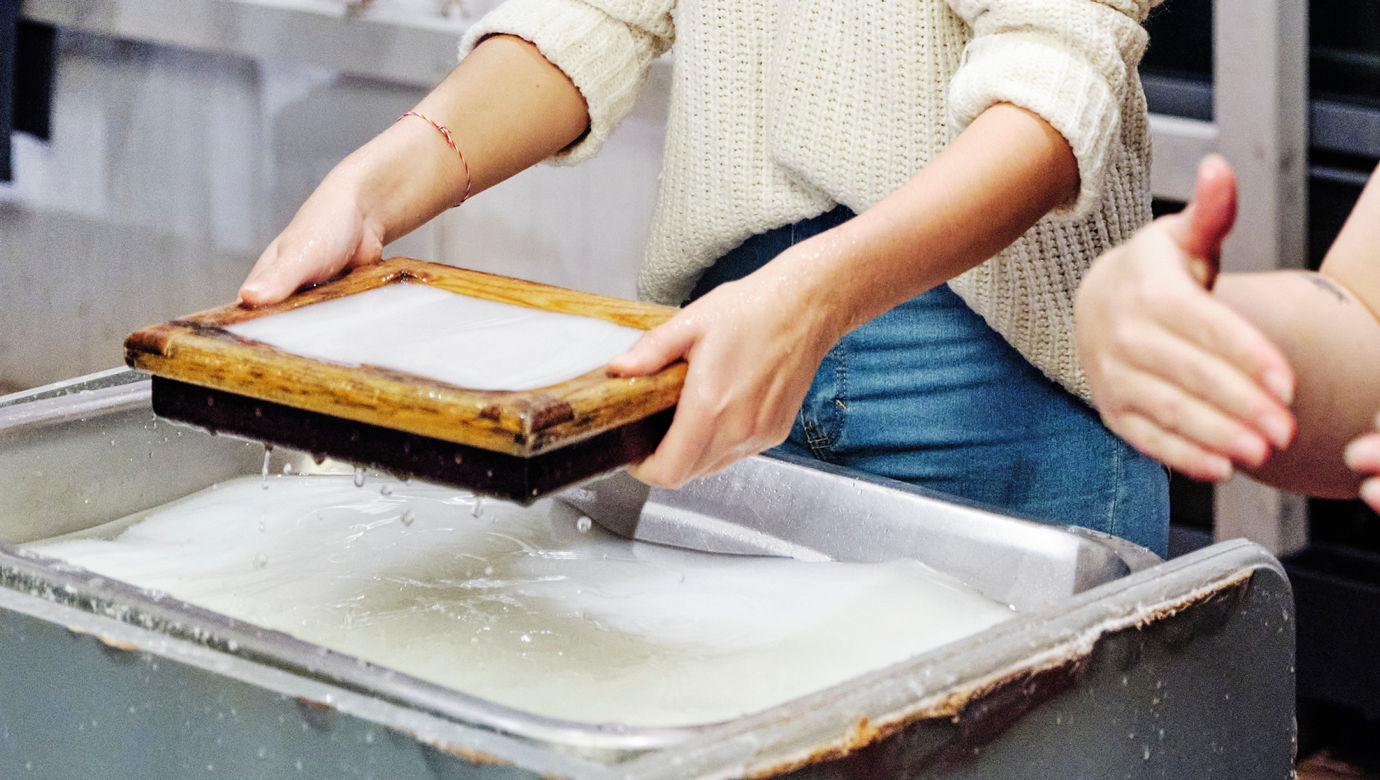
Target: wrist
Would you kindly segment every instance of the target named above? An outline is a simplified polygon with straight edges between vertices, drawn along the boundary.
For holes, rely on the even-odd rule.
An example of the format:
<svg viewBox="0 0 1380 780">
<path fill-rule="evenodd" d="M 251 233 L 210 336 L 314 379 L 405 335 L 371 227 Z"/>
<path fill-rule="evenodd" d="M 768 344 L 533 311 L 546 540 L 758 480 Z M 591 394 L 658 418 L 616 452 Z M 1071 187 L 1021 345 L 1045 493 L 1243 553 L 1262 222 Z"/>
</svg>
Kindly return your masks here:
<svg viewBox="0 0 1380 780">
<path fill-rule="evenodd" d="M 328 189 L 360 213 L 365 224 L 375 226 L 385 243 L 406 234 L 456 202 L 466 186 L 462 175 L 451 176 L 460 165 L 437 131 L 422 120 L 398 122 L 341 161 L 326 177 L 321 189 Z M 449 168 L 444 159 L 438 159 L 443 153 L 451 157 Z"/>
<path fill-rule="evenodd" d="M 361 223 L 372 228 L 380 237 L 386 233 L 386 214 L 381 211 L 381 198 L 375 197 L 380 185 L 367 167 L 352 155 L 342 161 L 328 173 L 312 196 L 312 200 L 329 201 L 329 207 L 334 211 L 357 214 Z"/>
<path fill-rule="evenodd" d="M 845 335 L 871 318 L 864 313 L 859 288 L 867 286 L 858 284 L 862 277 L 857 266 L 855 254 L 856 247 L 844 228 L 836 228 L 812 237 L 789 248 L 763 269 L 776 281 L 776 294 L 790 310 L 801 313 L 800 323 L 809 329 L 808 338 L 823 354 Z"/>
</svg>

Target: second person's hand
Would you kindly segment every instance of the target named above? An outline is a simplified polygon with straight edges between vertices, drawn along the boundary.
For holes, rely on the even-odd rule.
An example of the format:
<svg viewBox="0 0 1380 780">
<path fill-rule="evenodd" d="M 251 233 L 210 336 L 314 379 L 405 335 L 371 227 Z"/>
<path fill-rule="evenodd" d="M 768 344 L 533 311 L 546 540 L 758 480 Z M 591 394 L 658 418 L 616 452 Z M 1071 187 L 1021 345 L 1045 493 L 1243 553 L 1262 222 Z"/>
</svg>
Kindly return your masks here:
<svg viewBox="0 0 1380 780">
<path fill-rule="evenodd" d="M 1209 292 L 1216 274 L 1217 252 L 1235 217 L 1235 183 L 1231 172 L 1222 158 L 1208 158 L 1200 169 L 1195 199 L 1184 212 L 1159 219 L 1095 261 L 1079 289 L 1075 314 L 1078 348 L 1095 403 L 1108 427 L 1141 451 L 1195 479 L 1224 480 L 1237 466 L 1260 467 L 1273 451 L 1290 445 L 1296 424 L 1289 407 L 1296 384 L 1292 369 L 1279 350 L 1252 324 Z"/>
</svg>

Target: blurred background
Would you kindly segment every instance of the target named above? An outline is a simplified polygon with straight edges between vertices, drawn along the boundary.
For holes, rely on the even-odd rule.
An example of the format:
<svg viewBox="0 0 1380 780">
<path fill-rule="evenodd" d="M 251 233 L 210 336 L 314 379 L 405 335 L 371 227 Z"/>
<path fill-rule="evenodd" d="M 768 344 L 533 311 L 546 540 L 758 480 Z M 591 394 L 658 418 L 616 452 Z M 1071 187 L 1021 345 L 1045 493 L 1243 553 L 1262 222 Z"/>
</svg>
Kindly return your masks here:
<svg viewBox="0 0 1380 780">
<path fill-rule="evenodd" d="M 13 179 L 0 188 L 0 384 L 11 389 L 31 387 L 119 365 L 124 337 L 138 327 L 230 301 L 253 262 L 333 164 L 408 110 L 454 66 L 460 33 L 492 0 L 375 0 L 363 6 L 330 0 L 81 0 L 19 3 L 22 47 L 38 21 L 50 32 L 54 70 L 45 133 L 15 132 L 10 140 Z M 662 146 L 666 85 L 656 82 L 602 156 L 574 170 L 543 166 L 494 189 L 388 247 L 390 252 L 630 297 L 645 238 Z"/>
<path fill-rule="evenodd" d="M 459 34 L 495 0 L 0 0 L 1 130 L 11 126 L 0 175 L 0 391 L 28 388 L 119 365 L 124 336 L 138 327 L 230 301 L 252 262 L 332 165 L 407 110 L 454 65 Z M 1196 162 L 1210 150 L 1225 153 L 1241 177 L 1242 215 L 1223 261 L 1234 269 L 1315 268 L 1380 156 L 1380 0 L 1308 3 L 1302 0 L 1165 0 L 1147 20 L 1152 40 L 1141 71 L 1154 121 L 1156 211 L 1176 211 L 1190 192 Z M 1284 558 L 1298 605 L 1298 683 L 1301 755 L 1345 760 L 1354 776 L 1378 776 L 1380 738 L 1380 520 L 1356 502 L 1309 501 L 1242 481 L 1215 487 L 1174 479 L 1174 552 L 1190 550 L 1215 538 L 1249 535 Z M 637 108 L 597 160 L 574 169 L 539 168 L 483 194 L 391 246 L 387 251 L 629 297 L 647 229 L 662 146 L 668 65 L 660 62 Z"/>
</svg>

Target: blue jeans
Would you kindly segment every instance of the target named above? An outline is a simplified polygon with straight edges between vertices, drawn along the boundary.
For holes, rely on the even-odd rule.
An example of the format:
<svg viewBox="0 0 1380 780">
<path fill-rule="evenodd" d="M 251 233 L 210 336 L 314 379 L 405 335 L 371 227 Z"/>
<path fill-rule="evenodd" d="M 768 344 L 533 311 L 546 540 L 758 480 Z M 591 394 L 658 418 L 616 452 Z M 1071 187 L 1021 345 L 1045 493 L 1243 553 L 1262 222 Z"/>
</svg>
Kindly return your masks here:
<svg viewBox="0 0 1380 780">
<path fill-rule="evenodd" d="M 1111 433 L 1089 406 L 1041 374 L 945 285 L 911 299 L 845 336 L 824 358 L 782 450 L 906 482 L 1011 513 L 1055 523 L 1078 525 L 1116 535 L 1165 555 L 1168 535 L 1167 471 Z M 691 293 L 692 301 L 719 284 L 751 274 L 790 245 L 847 221 L 853 213 L 842 206 L 828 213 L 752 237 L 708 268 Z"/>
</svg>

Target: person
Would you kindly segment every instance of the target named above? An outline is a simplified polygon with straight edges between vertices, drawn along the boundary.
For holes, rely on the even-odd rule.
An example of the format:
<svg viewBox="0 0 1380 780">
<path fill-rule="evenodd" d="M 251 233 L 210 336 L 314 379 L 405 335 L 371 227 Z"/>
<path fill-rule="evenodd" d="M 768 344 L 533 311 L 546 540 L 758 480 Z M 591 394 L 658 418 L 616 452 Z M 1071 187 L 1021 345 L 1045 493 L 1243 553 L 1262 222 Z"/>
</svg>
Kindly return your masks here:
<svg viewBox="0 0 1380 780">
<path fill-rule="evenodd" d="M 1020 513 L 1085 525 L 1164 551 L 1168 539 L 1167 479 L 1163 469 L 1113 436 L 1092 411 L 1073 345 L 1072 308 L 1077 279 L 1093 258 L 1149 220 L 1147 115 L 1136 69 L 1147 38 L 1140 24 L 1153 0 L 1068 0 L 1055 6 L 1033 0 L 942 0 L 778 3 L 773 0 L 680 3 L 669 0 L 509 0 L 475 24 L 463 40 L 461 64 L 414 110 L 337 165 L 262 255 L 240 290 L 243 303 L 262 306 L 380 255 L 383 244 L 537 161 L 574 164 L 593 155 L 629 109 L 651 61 L 676 42 L 667 133 L 657 206 L 638 290 L 643 297 L 685 308 L 609 364 L 614 375 L 639 376 L 684 358 L 689 367 L 672 425 L 653 455 L 630 470 L 650 484 L 675 487 L 772 445 Z"/>
<path fill-rule="evenodd" d="M 1373 174 L 1317 272 L 1293 271 L 1216 274 L 1220 246 L 1235 221 L 1235 179 L 1225 159 L 1213 156 L 1201 163 L 1194 199 L 1182 213 L 1160 218 L 1096 261 L 1083 281 L 1076 303 L 1076 336 L 1095 402 L 1108 426 L 1143 452 L 1194 478 L 1217 481 L 1240 469 L 1262 482 L 1292 491 L 1337 498 L 1360 497 L 1380 511 L 1380 266 L 1380 168 Z"/>
</svg>

